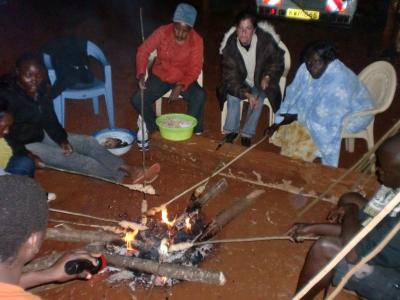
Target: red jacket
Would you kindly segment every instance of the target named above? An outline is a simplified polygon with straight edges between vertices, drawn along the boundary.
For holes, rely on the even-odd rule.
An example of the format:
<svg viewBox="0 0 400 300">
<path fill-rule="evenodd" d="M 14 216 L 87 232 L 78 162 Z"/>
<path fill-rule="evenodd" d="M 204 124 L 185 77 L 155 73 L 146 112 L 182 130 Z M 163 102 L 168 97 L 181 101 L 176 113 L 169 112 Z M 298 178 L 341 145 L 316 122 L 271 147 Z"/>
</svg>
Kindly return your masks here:
<svg viewBox="0 0 400 300">
<path fill-rule="evenodd" d="M 142 44 L 138 49 L 136 57 L 136 73 L 137 79 L 141 74 L 145 74 L 148 63 L 148 59 L 151 52 L 157 49 L 157 56 L 152 68 L 152 73 L 158 77 L 163 81 L 172 84 L 183 84 L 183 91 L 192 83 L 197 80 L 202 68 L 203 62 L 203 39 L 193 28 L 189 33 L 185 42 L 181 45 L 176 42 L 173 33 L 173 24 L 169 24 L 160 27 L 153 32 Z"/>
</svg>

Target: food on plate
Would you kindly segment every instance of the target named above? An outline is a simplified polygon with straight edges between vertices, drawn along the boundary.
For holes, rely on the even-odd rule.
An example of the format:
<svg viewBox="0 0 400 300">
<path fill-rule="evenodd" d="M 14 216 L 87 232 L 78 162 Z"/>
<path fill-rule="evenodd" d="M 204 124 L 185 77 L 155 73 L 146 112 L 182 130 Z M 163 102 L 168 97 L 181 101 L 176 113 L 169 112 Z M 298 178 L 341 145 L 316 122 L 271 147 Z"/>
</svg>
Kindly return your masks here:
<svg viewBox="0 0 400 300">
<path fill-rule="evenodd" d="M 122 139 L 109 137 L 107 138 L 105 138 L 101 143 L 101 145 L 105 147 L 107 149 L 119 148 L 123 147 L 128 146 L 128 143 L 125 141 L 120 140 Z"/>
</svg>

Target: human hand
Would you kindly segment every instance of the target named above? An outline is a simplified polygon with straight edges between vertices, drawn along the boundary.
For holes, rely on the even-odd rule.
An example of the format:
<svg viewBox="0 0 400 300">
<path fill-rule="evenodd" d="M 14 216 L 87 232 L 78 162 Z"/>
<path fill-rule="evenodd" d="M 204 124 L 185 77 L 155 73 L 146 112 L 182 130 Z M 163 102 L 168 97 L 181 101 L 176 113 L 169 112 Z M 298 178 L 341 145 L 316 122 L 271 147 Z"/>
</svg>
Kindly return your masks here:
<svg viewBox="0 0 400 300">
<path fill-rule="evenodd" d="M 255 95 L 249 94 L 247 98 L 248 98 L 250 109 L 254 109 L 257 103 L 257 97 L 253 96 Z"/>
<path fill-rule="evenodd" d="M 169 102 L 177 100 L 183 88 L 184 87 L 180 84 L 177 84 L 172 90 L 168 100 Z"/>
<path fill-rule="evenodd" d="M 312 224 L 296 223 L 298 224 L 294 224 L 287 232 L 286 235 L 287 235 L 295 242 L 303 242 L 303 240 L 299 237 L 304 236 L 315 236 L 315 235 L 312 229 L 313 229 L 313 224 Z"/>
<path fill-rule="evenodd" d="M 339 206 L 334 209 L 330 211 L 327 217 L 327 219 L 330 223 L 334 223 L 341 224 L 344 216 L 346 212 L 344 208 L 345 207 Z"/>
<path fill-rule="evenodd" d="M 140 76 L 139 74 L 138 82 L 139 88 L 142 90 L 146 89 L 145 80 L 145 74 L 141 74 Z"/>
<path fill-rule="evenodd" d="M 65 141 L 61 143 L 60 146 L 62 148 L 63 152 L 63 154 L 67 156 L 71 154 L 73 151 L 73 149 L 71 145 L 68 141 Z"/>
<path fill-rule="evenodd" d="M 264 132 L 264 136 L 272 137 L 272 136 L 279 127 L 279 124 L 274 124 L 266 128 Z"/>
<path fill-rule="evenodd" d="M 75 260 L 87 260 L 91 262 L 95 267 L 97 264 L 96 258 L 102 256 L 99 253 L 95 254 L 87 253 L 89 252 L 81 250 L 78 251 L 67 253 L 62 256 L 56 261 L 54 265 L 49 268 L 45 270 L 49 279 L 53 281 L 59 282 L 63 282 L 78 278 L 81 279 L 90 279 L 93 275 L 87 270 L 85 270 L 80 273 L 76 274 L 67 274 L 65 271 L 65 266 L 67 262 Z"/>
<path fill-rule="evenodd" d="M 260 85 L 263 90 L 266 90 L 269 86 L 270 81 L 270 77 L 271 76 L 267 75 L 263 77 L 261 81 L 261 84 Z"/>
</svg>

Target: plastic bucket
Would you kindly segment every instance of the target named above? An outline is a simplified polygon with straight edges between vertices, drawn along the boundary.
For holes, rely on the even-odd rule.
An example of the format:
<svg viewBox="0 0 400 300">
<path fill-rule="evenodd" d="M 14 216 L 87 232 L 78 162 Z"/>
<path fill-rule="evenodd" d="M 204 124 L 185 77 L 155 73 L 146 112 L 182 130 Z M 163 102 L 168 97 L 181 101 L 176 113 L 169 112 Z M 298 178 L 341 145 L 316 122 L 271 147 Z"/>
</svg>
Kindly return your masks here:
<svg viewBox="0 0 400 300">
<path fill-rule="evenodd" d="M 156 123 L 160 130 L 161 136 L 165 139 L 173 141 L 183 141 L 188 139 L 192 137 L 194 127 L 197 125 L 197 121 L 194 117 L 184 114 L 172 113 L 174 114 L 165 114 L 160 116 L 156 119 Z"/>
</svg>

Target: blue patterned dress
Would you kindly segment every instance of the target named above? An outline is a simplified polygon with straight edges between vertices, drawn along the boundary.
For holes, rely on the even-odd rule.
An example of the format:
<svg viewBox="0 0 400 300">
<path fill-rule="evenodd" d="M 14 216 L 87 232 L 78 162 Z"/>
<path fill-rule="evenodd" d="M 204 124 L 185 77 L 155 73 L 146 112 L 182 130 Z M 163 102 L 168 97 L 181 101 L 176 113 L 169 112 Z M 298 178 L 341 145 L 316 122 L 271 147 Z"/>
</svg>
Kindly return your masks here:
<svg viewBox="0 0 400 300">
<path fill-rule="evenodd" d="M 285 98 L 280 108 L 276 113 L 275 122 L 279 123 L 284 119 L 279 115 L 284 113 L 297 114 L 299 123 L 309 131 L 317 148 L 316 156 L 321 158 L 323 164 L 337 167 L 339 159 L 341 140 L 342 124 L 345 117 L 356 112 L 369 110 L 374 108 L 374 102 L 365 86 L 352 71 L 348 68 L 340 61 L 336 59 L 330 63 L 321 77 L 317 79 L 313 79 L 303 63 L 298 70 L 292 83 L 287 87 Z M 366 128 L 368 124 L 372 121 L 373 116 L 366 116 L 354 118 L 350 121 L 346 130 L 351 133 L 358 132 Z"/>
</svg>

